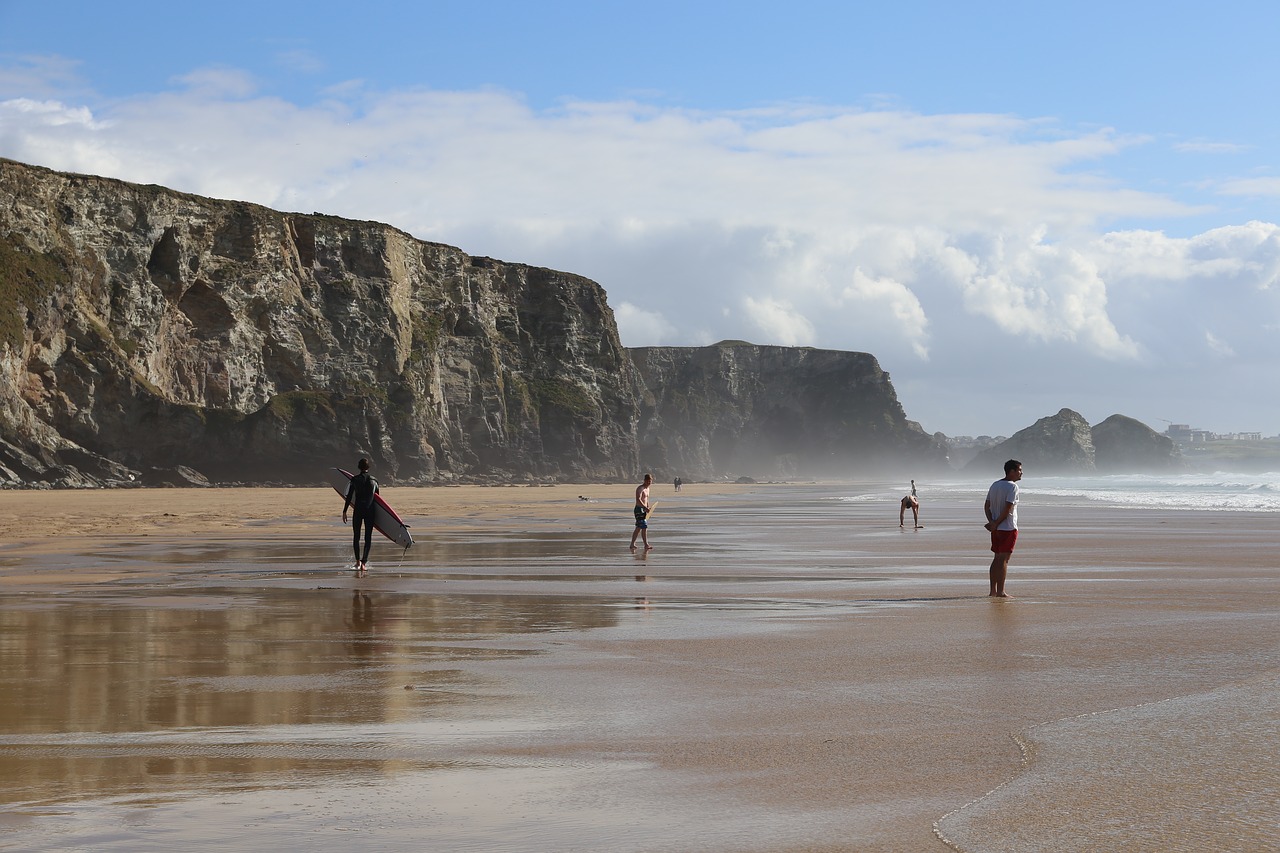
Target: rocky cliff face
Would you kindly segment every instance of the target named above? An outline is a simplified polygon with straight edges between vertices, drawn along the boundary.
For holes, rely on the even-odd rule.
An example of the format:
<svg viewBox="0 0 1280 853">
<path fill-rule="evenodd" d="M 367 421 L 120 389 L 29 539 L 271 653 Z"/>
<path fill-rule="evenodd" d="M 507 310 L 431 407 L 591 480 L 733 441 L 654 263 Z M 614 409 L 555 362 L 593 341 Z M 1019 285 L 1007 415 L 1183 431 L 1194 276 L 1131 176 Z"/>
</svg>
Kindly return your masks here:
<svg viewBox="0 0 1280 853">
<path fill-rule="evenodd" d="M 0 484 L 76 486 L 226 482 L 317 483 L 324 468 L 368 455 L 384 482 L 632 480 L 643 466 L 661 478 L 707 479 L 728 476 L 851 477 L 902 463 L 917 471 L 944 464 L 944 446 L 905 418 L 889 380 L 872 355 L 751 345 L 623 350 L 602 288 L 579 276 L 466 255 L 456 248 L 420 241 L 389 226 L 319 215 L 302 215 L 0 160 Z"/>
<path fill-rule="evenodd" d="M 1092 428 L 1078 412 L 1063 408 L 1056 415 L 1040 419 L 1033 425 L 1016 433 L 1005 441 L 981 452 L 964 467 L 966 471 L 986 472 L 998 476 L 1006 459 L 1017 458 L 1027 470 L 1043 474 L 1078 473 L 1110 473 L 1174 470 L 1182 466 L 1180 453 L 1172 440 L 1155 432 L 1140 422 L 1121 415 L 1114 415 Z"/>
<path fill-rule="evenodd" d="M 641 465 L 661 477 L 706 478 L 717 475 L 746 476 L 755 478 L 802 477 L 847 478 L 911 466 L 913 471 L 945 469 L 946 446 L 906 418 L 887 375 L 870 354 L 725 342 L 702 348 L 654 347 L 628 350 L 644 382 L 639 439 Z"/>
<path fill-rule="evenodd" d="M 192 478 L 178 468 L 185 465 L 218 481 L 315 482 L 321 468 L 369 454 L 379 475 L 401 481 L 529 477 L 587 480 L 630 478 L 635 473 L 639 384 L 599 285 L 578 276 L 468 256 L 456 248 L 423 242 L 383 224 L 277 212 L 250 204 L 220 201 L 102 178 L 65 174 L 0 159 L 0 482 L 39 481 L 62 485 Z"/>
</svg>

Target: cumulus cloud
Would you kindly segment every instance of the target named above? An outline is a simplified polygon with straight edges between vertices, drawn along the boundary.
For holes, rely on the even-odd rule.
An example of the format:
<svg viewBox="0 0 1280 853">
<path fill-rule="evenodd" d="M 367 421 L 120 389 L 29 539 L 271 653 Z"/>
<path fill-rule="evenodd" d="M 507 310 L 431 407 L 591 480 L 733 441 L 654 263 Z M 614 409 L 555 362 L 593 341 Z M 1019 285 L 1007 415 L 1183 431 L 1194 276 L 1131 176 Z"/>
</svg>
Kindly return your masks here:
<svg viewBox="0 0 1280 853">
<path fill-rule="evenodd" d="M 1050 341 L 1080 343 L 1096 354 L 1111 358 L 1131 358 L 1138 355 L 1138 345 L 1119 332 L 1107 314 L 1107 288 L 1094 262 L 1079 250 L 1045 244 L 1040 231 L 1029 240 L 999 240 L 984 262 L 988 270 L 964 283 L 966 304 L 975 312 L 988 317 L 1004 330 L 1020 337 Z"/>
<path fill-rule="evenodd" d="M 759 298 L 748 296 L 743 299 L 744 313 L 751 324 L 763 337 L 757 339 L 786 346 L 807 346 L 813 343 L 816 336 L 814 327 L 810 321 L 787 301 L 769 297 Z"/>
<path fill-rule="evenodd" d="M 631 346 L 658 346 L 674 342 L 678 331 L 674 325 L 667 321 L 661 312 L 648 311 L 624 301 L 614 309 L 615 319 L 621 338 Z"/>
<path fill-rule="evenodd" d="M 533 109 L 518 93 L 496 89 L 375 91 L 357 80 L 325 88 L 315 103 L 297 104 L 258 92 L 253 78 L 233 68 L 196 69 L 165 91 L 99 104 L 56 85 L 70 68 L 53 62 L 42 86 L 18 79 L 40 71 L 31 64 L 0 70 L 0 92 L 26 91 L 0 103 L 0 155 L 61 169 L 100 174 L 284 209 L 378 220 L 466 251 L 583 273 L 607 288 L 625 345 L 699 344 L 727 338 L 873 352 L 917 400 L 904 400 L 914 418 L 928 420 L 928 406 L 1014 362 L 1050 387 L 1077 387 L 1094 397 L 1126 373 L 1154 388 L 1160 368 L 1176 369 L 1180 383 L 1193 381 L 1206 344 L 1222 358 L 1275 358 L 1265 327 L 1278 323 L 1280 235 L 1270 222 L 1232 224 L 1180 239 L 1152 229 L 1106 230 L 1104 222 L 1163 220 L 1200 211 L 1169 196 L 1135 190 L 1108 179 L 1099 164 L 1151 141 L 1142 136 L 1003 115 L 923 115 L 899 109 L 862 110 L 804 103 L 717 112 L 662 107 L 641 101 L 565 102 L 550 110 Z M 1223 194 L 1280 194 L 1273 178 L 1222 183 Z M 1192 141 L 1183 150 L 1218 151 L 1218 144 Z M 281 57 L 307 71 L 308 56 Z M 1073 401 L 1045 401 L 1047 414 Z M 1210 397 L 1213 377 L 1199 379 Z"/>
</svg>

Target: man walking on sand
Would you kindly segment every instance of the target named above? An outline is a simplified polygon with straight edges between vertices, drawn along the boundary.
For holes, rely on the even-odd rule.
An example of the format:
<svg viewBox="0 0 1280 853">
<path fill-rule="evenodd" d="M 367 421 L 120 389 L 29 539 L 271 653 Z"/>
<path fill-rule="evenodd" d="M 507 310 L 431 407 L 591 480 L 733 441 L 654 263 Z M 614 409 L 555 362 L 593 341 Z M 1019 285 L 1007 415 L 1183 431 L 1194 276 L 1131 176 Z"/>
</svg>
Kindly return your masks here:
<svg viewBox="0 0 1280 853">
<path fill-rule="evenodd" d="M 652 549 L 647 540 L 647 518 L 651 508 L 649 500 L 650 490 L 652 483 L 652 474 L 646 473 L 643 478 L 643 482 L 636 488 L 634 513 L 635 519 L 635 527 L 631 539 L 630 548 L 631 552 L 636 552 L 636 541 L 638 536 L 642 538 L 645 552 Z"/>
<path fill-rule="evenodd" d="M 991 550 L 994 556 L 990 568 L 990 597 L 1009 597 L 1004 590 L 1008 566 L 1018 536 L 1017 515 L 1017 506 L 1020 490 L 1017 484 L 1023 473 L 1021 462 L 1010 459 L 1004 465 L 1005 476 L 991 485 L 984 506 L 984 511 L 988 521 L 984 526 L 991 534 Z"/>
</svg>

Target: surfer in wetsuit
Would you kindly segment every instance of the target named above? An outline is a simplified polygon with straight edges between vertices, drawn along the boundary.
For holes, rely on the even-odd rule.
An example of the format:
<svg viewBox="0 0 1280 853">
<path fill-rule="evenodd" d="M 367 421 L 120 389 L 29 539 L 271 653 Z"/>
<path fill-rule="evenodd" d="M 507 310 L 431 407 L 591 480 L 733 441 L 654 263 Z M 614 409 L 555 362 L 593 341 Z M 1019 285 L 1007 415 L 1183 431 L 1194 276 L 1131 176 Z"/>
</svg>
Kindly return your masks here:
<svg viewBox="0 0 1280 853">
<path fill-rule="evenodd" d="M 374 496 L 380 491 L 377 482 L 369 473 L 370 461 L 366 458 L 361 458 L 358 463 L 359 473 L 351 478 L 344 503 L 343 522 L 347 521 L 348 508 L 351 508 L 353 515 L 353 546 L 356 574 L 361 575 L 367 571 L 367 562 L 371 546 L 375 503 Z M 360 536 L 362 524 L 364 528 L 363 556 L 360 550 Z"/>
</svg>

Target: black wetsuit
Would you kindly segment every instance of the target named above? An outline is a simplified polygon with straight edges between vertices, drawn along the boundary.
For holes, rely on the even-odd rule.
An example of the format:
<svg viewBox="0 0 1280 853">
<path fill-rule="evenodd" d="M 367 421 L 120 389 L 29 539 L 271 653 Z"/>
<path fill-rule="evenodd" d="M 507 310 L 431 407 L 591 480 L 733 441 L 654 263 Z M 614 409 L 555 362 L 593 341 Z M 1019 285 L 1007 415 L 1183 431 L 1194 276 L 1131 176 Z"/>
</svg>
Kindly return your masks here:
<svg viewBox="0 0 1280 853">
<path fill-rule="evenodd" d="M 371 546 L 373 527 L 373 517 L 375 506 L 374 496 L 380 491 L 376 480 L 366 472 L 362 472 L 351 478 L 344 506 L 344 514 L 348 505 L 353 509 L 353 551 L 355 559 L 362 564 L 367 562 Z M 364 527 L 364 539 L 363 558 L 360 549 L 360 535 L 362 523 Z"/>
</svg>

